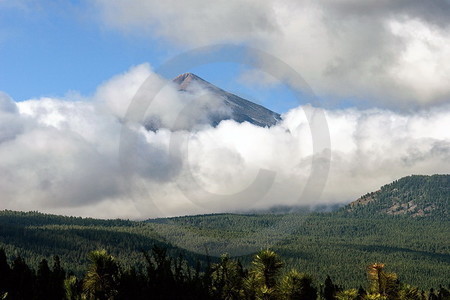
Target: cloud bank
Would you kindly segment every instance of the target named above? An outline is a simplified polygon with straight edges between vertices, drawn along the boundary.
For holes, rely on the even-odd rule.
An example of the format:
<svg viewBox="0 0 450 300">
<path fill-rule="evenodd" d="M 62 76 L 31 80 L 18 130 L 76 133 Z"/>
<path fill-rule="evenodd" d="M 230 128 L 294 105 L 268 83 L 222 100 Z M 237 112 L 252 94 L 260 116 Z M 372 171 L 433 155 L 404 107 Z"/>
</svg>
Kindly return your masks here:
<svg viewBox="0 0 450 300">
<path fill-rule="evenodd" d="M 450 87 L 447 82 L 450 77 L 450 30 L 450 2 L 441 0 L 423 1 L 410 0 L 388 1 L 370 0 L 366 1 L 296 0 L 285 1 L 277 0 L 244 0 L 207 2 L 196 0 L 183 1 L 127 0 L 112 1 L 96 0 L 96 7 L 102 20 L 109 26 L 127 33 L 147 34 L 160 37 L 183 48 L 196 47 L 217 43 L 243 43 L 271 53 L 295 68 L 320 95 L 342 99 L 351 100 L 356 104 L 368 101 L 375 101 L 383 107 L 406 110 L 445 103 L 450 98 Z M 269 68 L 270 62 L 261 61 L 262 67 Z"/>
<path fill-rule="evenodd" d="M 262 128 L 246 123 L 240 124 L 230 120 L 224 121 L 214 128 L 207 125 L 208 115 L 225 109 L 201 91 L 196 94 L 182 95 L 171 84 L 156 76 L 148 65 L 144 64 L 130 69 L 99 86 L 96 93 L 83 101 L 43 98 L 16 103 L 4 93 L 0 94 L 0 191 L 2 208 L 22 210 L 39 210 L 53 213 L 111 218 L 115 217 L 140 218 L 268 208 L 277 205 L 312 205 L 348 202 L 397 178 L 412 174 L 449 173 L 450 166 L 450 105 L 444 104 L 407 113 L 400 113 L 385 109 L 355 109 L 325 110 L 331 137 L 331 169 L 321 197 L 302 197 L 302 192 L 311 170 L 312 152 L 311 134 L 305 113 L 314 108 L 307 106 L 300 106 L 286 113 L 281 123 L 270 128 Z M 147 78 L 164 87 L 149 107 L 141 123 L 127 127 L 133 134 L 133 145 L 129 148 L 122 148 L 124 140 L 124 116 L 138 88 Z M 229 202 L 194 199 L 198 186 L 213 195 L 232 195 L 244 189 L 253 182 L 260 169 L 271 170 L 276 176 L 266 195 L 255 201 L 248 201 L 241 195 Z M 158 119 L 161 129 L 154 131 L 145 130 L 145 121 Z M 187 105 L 192 109 L 185 115 Z"/>
</svg>

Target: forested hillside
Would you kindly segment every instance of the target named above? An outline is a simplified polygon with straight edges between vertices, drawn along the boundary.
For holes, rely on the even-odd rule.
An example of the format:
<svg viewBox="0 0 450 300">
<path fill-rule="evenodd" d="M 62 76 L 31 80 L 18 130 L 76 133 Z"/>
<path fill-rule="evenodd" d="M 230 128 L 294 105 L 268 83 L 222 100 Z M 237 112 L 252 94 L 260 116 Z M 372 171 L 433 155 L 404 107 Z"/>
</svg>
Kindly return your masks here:
<svg viewBox="0 0 450 300">
<path fill-rule="evenodd" d="M 9 255 L 10 260 L 19 255 L 25 258 L 32 266 L 36 266 L 42 259 L 57 255 L 61 258 L 65 267 L 78 274 L 83 271 L 87 262 L 86 254 L 97 249 L 105 249 L 115 256 L 122 258 L 125 265 L 131 266 L 142 257 L 142 252 L 152 249 L 155 245 L 167 249 L 170 254 L 175 256 L 181 253 L 191 262 L 205 257 L 180 249 L 167 243 L 156 233 L 152 227 L 145 223 L 122 220 L 101 220 L 86 218 L 58 216 L 38 213 L 39 212 L 28 212 L 0 211 L 0 247 L 4 248 Z"/>
<path fill-rule="evenodd" d="M 357 215 L 386 214 L 389 215 L 408 215 L 414 217 L 432 217 L 446 219 L 450 218 L 450 175 L 436 175 L 430 176 L 412 175 L 395 181 L 382 187 L 379 191 L 368 193 L 357 200 L 351 203 L 343 209 L 345 212 Z"/>
<path fill-rule="evenodd" d="M 367 263 L 381 262 L 401 274 L 400 279 L 424 289 L 450 283 L 450 221 L 448 217 L 448 175 L 442 176 L 413 176 L 402 179 L 383 187 L 380 192 L 369 194 L 361 198 L 373 197 L 367 204 L 354 203 L 339 211 L 331 213 L 257 214 L 240 215 L 230 214 L 203 215 L 151 220 L 140 222 L 121 220 L 102 220 L 48 215 L 35 212 L 0 211 L 0 247 L 4 247 L 10 262 L 20 255 L 32 266 L 36 268 L 42 259 L 58 255 L 65 268 L 79 274 L 85 270 L 87 262 L 87 253 L 96 249 L 105 249 L 119 260 L 124 267 L 143 267 L 142 254 L 156 245 L 166 249 L 173 258 L 182 253 L 192 266 L 198 261 L 204 266 L 208 261 L 216 262 L 221 254 L 226 253 L 240 258 L 244 265 L 248 265 L 254 253 L 267 248 L 273 249 L 283 257 L 288 268 L 294 267 L 311 275 L 314 280 L 319 280 L 328 274 L 342 287 L 355 287 L 365 279 Z M 398 203 L 412 203 L 428 213 L 420 214 L 414 213 L 396 214 L 380 213 L 393 202 Z M 423 209 L 433 204 L 433 211 Z"/>
<path fill-rule="evenodd" d="M 1 212 L 0 217 L 0 247 L 4 247 L 11 261 L 20 254 L 35 268 L 43 258 L 59 255 L 64 267 L 80 274 L 87 264 L 86 256 L 88 252 L 96 249 L 103 248 L 116 257 L 127 267 L 141 261 L 142 250 L 147 251 L 155 245 L 166 247 L 173 256 L 183 253 L 193 265 L 196 259 L 207 262 L 205 255 L 195 254 L 208 252 L 212 256 L 211 260 L 223 253 L 238 254 L 248 254 L 241 257 L 244 264 L 248 263 L 253 253 L 268 247 L 280 253 L 285 259 L 287 265 L 308 273 L 317 279 L 329 273 L 342 286 L 355 286 L 365 278 L 365 266 L 371 262 L 383 262 L 403 275 L 401 279 L 423 288 L 447 284 L 450 270 L 450 222 L 424 218 L 416 219 L 388 216 L 382 218 L 340 217 L 332 214 L 296 215 L 285 216 L 281 215 L 221 215 L 199 216 L 169 219 L 164 223 L 138 222 L 114 220 L 109 221 L 61 217 L 30 213 Z M 296 229 L 281 237 L 274 228 L 282 230 L 287 227 Z M 185 248 L 191 251 L 184 251 L 179 248 Z"/>
</svg>

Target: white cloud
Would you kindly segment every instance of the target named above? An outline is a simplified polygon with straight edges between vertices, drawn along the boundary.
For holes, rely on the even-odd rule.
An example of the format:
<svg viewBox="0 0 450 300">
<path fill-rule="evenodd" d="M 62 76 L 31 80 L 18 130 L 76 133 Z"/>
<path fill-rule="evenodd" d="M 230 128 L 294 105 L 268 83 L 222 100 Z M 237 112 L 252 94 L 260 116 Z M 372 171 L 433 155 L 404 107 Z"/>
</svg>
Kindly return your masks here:
<svg viewBox="0 0 450 300">
<path fill-rule="evenodd" d="M 394 20 L 389 23 L 392 33 L 404 42 L 405 47 L 400 58 L 398 59 L 397 64 L 390 68 L 391 76 L 398 84 L 400 88 L 405 90 L 410 93 L 409 97 L 417 99 L 417 101 L 426 103 L 430 98 L 440 102 L 449 101 L 450 89 L 448 84 L 448 80 L 450 73 L 450 65 L 448 58 L 450 55 L 450 35 L 447 30 L 435 26 L 431 26 L 418 20 L 409 20 L 402 22 Z"/>
<path fill-rule="evenodd" d="M 125 74 L 118 75 L 104 83 L 98 89 L 94 96 L 94 101 L 100 103 L 103 108 L 109 111 L 120 120 L 130 119 L 133 114 L 137 115 L 138 121 L 142 121 L 149 127 L 163 127 L 173 129 L 190 129 L 199 124 L 208 124 L 213 116 L 227 116 L 231 113 L 228 108 L 215 98 L 211 93 L 199 86 L 192 86 L 192 91 L 189 93 L 179 93 L 177 89 L 172 82 L 168 82 L 153 72 L 148 64 L 143 64 L 130 69 L 131 70 Z M 134 113 L 129 111 L 129 106 L 133 101 L 137 103 L 144 103 L 137 108 L 139 111 Z M 185 105 L 188 101 L 189 105 Z"/>
<path fill-rule="evenodd" d="M 2 92 L 0 92 L 0 119 L 4 123 L 0 127 L 0 144 L 8 140 L 12 139 L 18 134 L 22 131 L 22 124 L 17 119 L 17 115 L 18 111 L 17 107 L 15 103 L 9 96 Z"/>
<path fill-rule="evenodd" d="M 247 40 L 250 35 L 266 35 L 277 29 L 273 17 L 272 7 L 268 1 L 255 1 L 223 0 L 208 2 L 199 0 L 183 1 L 182 2 L 173 0 L 165 1 L 133 1 L 121 0 L 112 2 L 103 0 L 99 0 L 95 2 L 100 7 L 102 16 L 107 23 L 113 27 L 128 31 L 148 32 L 163 37 L 167 37 L 176 42 L 190 44 L 208 44 L 212 42 L 220 42 L 225 39 L 234 41 Z"/>
<path fill-rule="evenodd" d="M 273 0 L 257 1 L 251 0 L 208 2 L 196 0 L 182 1 L 166 1 L 144 0 L 110 1 L 96 0 L 97 6 L 106 24 L 129 33 L 136 32 L 159 36 L 184 48 L 195 47 L 216 43 L 243 43 L 266 51 L 278 57 L 296 69 L 320 95 L 358 99 L 354 101 L 376 101 L 377 105 L 394 108 L 409 108 L 445 103 L 450 97 L 450 92 L 447 82 L 450 77 L 450 62 L 447 58 L 449 50 L 450 2 L 434 0 L 430 3 L 421 1 L 387 1 L 371 0 L 367 1 L 293 0 L 289 1 Z"/>
<path fill-rule="evenodd" d="M 446 105 L 405 113 L 376 109 L 361 110 L 357 109 L 325 110 L 331 137 L 331 169 L 322 198 L 300 198 L 311 168 L 311 134 L 304 111 L 307 107 L 298 107 L 285 114 L 280 124 L 270 128 L 261 128 L 250 124 L 225 121 L 215 128 L 203 125 L 209 109 L 193 109 L 199 116 L 179 128 L 172 128 L 174 117 L 184 113 L 183 107 L 190 106 L 195 95 L 182 96 L 169 84 L 157 95 L 161 99 L 152 103 L 148 112 L 163 119 L 169 114 L 165 128 L 155 132 L 145 130 L 142 126 L 130 127 L 131 139 L 122 130 L 124 113 L 139 85 L 148 77 L 155 81 L 153 86 L 160 86 L 160 78 L 154 77 L 149 66 L 141 65 L 104 83 L 91 100 L 73 102 L 48 98 L 29 100 L 15 104 L 4 94 L 0 94 L 0 162 L 2 206 L 9 209 L 34 210 L 98 217 L 126 217 L 133 218 L 265 208 L 275 205 L 334 203 L 350 201 L 395 179 L 412 174 L 449 173 L 450 166 L 450 106 Z M 260 169 L 272 170 L 276 176 L 266 195 L 253 201 L 255 191 L 244 194 L 238 193 L 253 182 Z M 206 193 L 199 193 L 199 188 L 214 195 L 235 195 L 227 202 L 205 198 Z M 256 191 L 267 189 L 267 181 L 262 181 Z M 129 140 L 133 147 L 123 147 Z"/>
</svg>

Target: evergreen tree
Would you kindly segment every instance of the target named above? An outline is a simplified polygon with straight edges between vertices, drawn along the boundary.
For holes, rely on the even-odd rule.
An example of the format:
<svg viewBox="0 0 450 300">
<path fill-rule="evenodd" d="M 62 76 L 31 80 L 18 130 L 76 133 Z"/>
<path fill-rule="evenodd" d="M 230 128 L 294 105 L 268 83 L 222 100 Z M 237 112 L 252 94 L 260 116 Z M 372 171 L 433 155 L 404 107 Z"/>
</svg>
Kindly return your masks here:
<svg viewBox="0 0 450 300">
<path fill-rule="evenodd" d="M 52 275 L 46 259 L 43 259 L 40 263 L 38 268 L 36 280 L 36 291 L 35 296 L 37 300 L 43 300 L 54 299 L 54 297 L 52 297 L 53 291 L 53 286 L 56 282 L 52 282 Z M 61 299 L 63 298 L 58 298 Z"/>
<path fill-rule="evenodd" d="M 277 292 L 276 288 L 277 282 L 277 278 L 281 269 L 284 265 L 282 261 L 278 255 L 274 251 L 267 249 L 259 252 L 254 258 L 252 262 L 252 269 L 251 273 L 253 274 L 255 279 L 260 283 L 259 293 L 261 293 L 264 299 L 270 299 L 274 298 Z"/>
<path fill-rule="evenodd" d="M 104 250 L 97 250 L 89 253 L 88 258 L 91 263 L 85 276 L 83 283 L 83 289 L 85 294 L 88 299 L 109 300 L 117 294 L 117 288 L 119 269 L 115 259 Z"/>
<path fill-rule="evenodd" d="M 46 299 L 52 300 L 56 300 L 63 299 L 65 294 L 65 290 L 64 283 L 66 275 L 66 274 L 63 268 L 62 268 L 59 256 L 58 257 L 57 255 L 53 257 L 53 264 L 51 276 L 52 278 L 52 292 L 48 298 Z"/>
<path fill-rule="evenodd" d="M 66 279 L 64 281 L 65 298 L 63 299 L 70 300 L 80 300 L 81 298 L 81 293 L 80 291 L 78 279 L 74 275 L 70 276 Z"/>
<path fill-rule="evenodd" d="M 83 279 L 79 281 L 73 274 L 63 281 L 64 294 L 60 295 L 57 288 L 66 273 L 57 257 L 51 271 L 45 258 L 40 262 L 36 273 L 27 265 L 22 257 L 18 256 L 12 263 L 12 268 L 7 264 L 5 252 L 0 249 L 0 275 L 10 286 L 3 285 L 4 290 L 0 292 L 0 299 L 25 300 L 53 299 L 80 300 L 111 300 L 178 299 L 229 299 L 245 299 L 249 300 L 264 299 L 280 300 L 287 299 L 316 300 L 317 291 L 310 276 L 299 272 L 294 269 L 287 273 L 279 280 L 283 263 L 278 255 L 273 251 L 265 250 L 255 255 L 250 271 L 245 270 L 240 263 L 224 254 L 218 262 L 209 264 L 204 268 L 198 263 L 195 272 L 191 270 L 186 259 L 181 256 L 173 260 L 164 248 L 154 248 L 146 257 L 148 265 L 146 271 L 137 267 L 129 267 L 121 269 L 115 259 L 104 250 L 92 251 L 88 257 L 91 264 Z M 411 285 L 399 283 L 395 274 L 384 272 L 384 264 L 373 264 L 368 269 L 370 289 L 368 294 L 362 287 L 358 289 L 348 289 L 341 292 L 328 275 L 325 281 L 324 288 L 320 294 L 324 300 L 449 300 L 449 290 L 440 286 L 438 292 L 433 289 L 426 293 Z"/>
<path fill-rule="evenodd" d="M 33 298 L 34 282 L 34 273 L 28 266 L 21 256 L 19 256 L 12 262 L 11 283 L 10 290 L 8 296 L 15 300 L 29 300 Z"/>
<path fill-rule="evenodd" d="M 358 297 L 358 291 L 355 289 L 349 289 L 347 290 L 339 291 L 336 295 L 336 299 L 341 300 L 356 300 Z M 368 300 L 382 300 L 378 298 L 372 298 L 371 295 L 369 295 L 365 298 Z"/>
<path fill-rule="evenodd" d="M 421 300 L 421 293 L 420 293 L 418 288 L 405 284 L 405 286 L 404 284 L 399 292 L 399 297 L 397 297 L 401 300 Z"/>
<path fill-rule="evenodd" d="M 260 299 L 262 298 L 261 285 L 261 280 L 257 277 L 255 273 L 251 272 L 244 278 L 244 279 L 243 283 L 245 299 L 250 300 Z"/>
<path fill-rule="evenodd" d="M 153 292 L 149 288 L 147 278 L 146 276 L 137 272 L 135 268 L 131 267 L 130 269 L 126 270 L 122 273 L 120 277 L 118 289 L 118 293 L 115 299 L 122 300 L 120 299 L 126 300 L 131 299 L 135 300 L 148 299 L 148 296 Z"/>
<path fill-rule="evenodd" d="M 280 289 L 283 299 L 296 300 L 316 300 L 317 296 L 317 290 L 313 287 L 312 282 L 312 278 L 305 274 L 300 273 L 296 270 L 292 270 L 283 278 Z"/>
<path fill-rule="evenodd" d="M 368 266 L 368 278 L 369 278 L 371 293 L 378 294 L 384 297 L 388 297 L 390 299 L 394 299 L 398 296 L 399 288 L 399 284 L 396 273 L 388 273 L 384 271 L 385 264 L 376 263 Z"/>
<path fill-rule="evenodd" d="M 3 248 L 0 248 L 0 295 L 4 294 L 9 290 L 11 274 L 11 269 L 7 261 L 6 253 L 5 252 Z"/>
<path fill-rule="evenodd" d="M 334 285 L 329 275 L 327 275 L 327 277 L 325 280 L 323 292 L 323 298 L 326 300 L 335 300 L 336 298 L 336 294 L 338 290 L 336 285 Z"/>
<path fill-rule="evenodd" d="M 241 264 L 233 260 L 227 255 L 222 255 L 219 263 L 213 265 L 211 274 L 212 278 L 212 288 L 213 296 L 222 299 L 241 299 L 243 296 L 243 281 L 245 274 Z"/>
<path fill-rule="evenodd" d="M 360 285 L 357 293 L 357 300 L 361 300 L 366 298 L 365 297 L 367 296 L 367 293 L 365 289 Z"/>
<path fill-rule="evenodd" d="M 440 285 L 438 295 L 438 299 L 441 300 L 450 300 L 450 286 L 449 284 L 449 289 L 445 289 L 442 285 Z"/>
<path fill-rule="evenodd" d="M 431 288 L 428 295 L 428 300 L 438 300 L 438 296 L 435 293 L 434 289 L 432 288 Z"/>
</svg>

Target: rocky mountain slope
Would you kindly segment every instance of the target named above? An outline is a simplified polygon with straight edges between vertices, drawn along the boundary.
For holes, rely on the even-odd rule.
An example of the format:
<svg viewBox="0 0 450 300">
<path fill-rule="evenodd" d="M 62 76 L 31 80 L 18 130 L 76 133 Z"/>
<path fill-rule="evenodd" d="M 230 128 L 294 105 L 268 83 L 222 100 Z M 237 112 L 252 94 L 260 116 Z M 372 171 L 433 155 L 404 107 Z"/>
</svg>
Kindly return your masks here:
<svg viewBox="0 0 450 300">
<path fill-rule="evenodd" d="M 227 119 L 232 119 L 240 123 L 244 122 L 248 122 L 255 125 L 263 127 L 269 127 L 274 125 L 281 119 L 280 115 L 262 106 L 242 98 L 238 96 L 223 90 L 199 77 L 191 73 L 186 73 L 178 76 L 172 81 L 178 85 L 181 92 L 190 93 L 196 88 L 200 88 L 204 89 L 222 101 L 231 111 L 231 116 L 218 116 L 213 120 L 211 125 L 216 125 L 221 121 Z"/>
<path fill-rule="evenodd" d="M 343 208 L 345 212 L 353 214 L 363 214 L 408 215 L 414 217 L 420 217 L 433 216 L 445 218 L 449 218 L 450 204 L 450 175 L 434 175 L 430 176 L 418 175 L 407 176 L 384 186 L 378 191 L 369 193 L 365 195 Z"/>
</svg>

